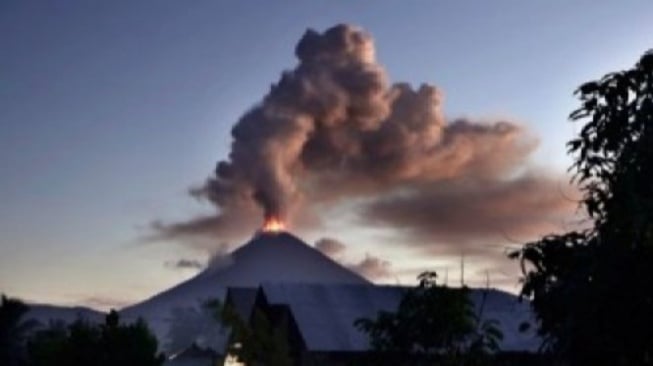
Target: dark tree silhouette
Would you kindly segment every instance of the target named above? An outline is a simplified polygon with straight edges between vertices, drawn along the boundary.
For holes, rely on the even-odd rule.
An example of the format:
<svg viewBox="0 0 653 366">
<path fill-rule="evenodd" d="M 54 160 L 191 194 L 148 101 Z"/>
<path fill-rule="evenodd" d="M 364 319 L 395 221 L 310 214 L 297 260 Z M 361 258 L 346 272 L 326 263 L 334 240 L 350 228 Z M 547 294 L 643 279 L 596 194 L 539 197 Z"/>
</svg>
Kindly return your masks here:
<svg viewBox="0 0 653 366">
<path fill-rule="evenodd" d="M 206 307 L 214 311 L 216 320 L 228 328 L 231 334 L 227 351 L 229 355 L 235 356 L 238 361 L 247 365 L 272 366 L 289 366 L 294 364 L 290 354 L 290 347 L 287 341 L 287 330 L 283 327 L 275 327 L 263 312 L 258 309 L 254 309 L 251 320 L 244 320 L 232 307 L 217 300 L 207 302 Z"/>
<path fill-rule="evenodd" d="M 582 105 L 570 115 L 571 119 L 583 123 L 579 136 L 568 143 L 568 148 L 574 159 L 571 169 L 583 193 L 582 207 L 590 218 L 591 228 L 560 235 L 552 235 L 528 244 L 510 256 L 522 259 L 522 268 L 525 274 L 522 294 L 531 298 L 539 320 L 540 332 L 546 339 L 545 348 L 560 356 L 564 363 L 575 365 L 653 365 L 653 53 L 649 50 L 632 69 L 608 74 L 599 80 L 583 84 L 577 91 Z"/>
<path fill-rule="evenodd" d="M 0 365 L 12 366 L 21 364 L 24 360 L 25 356 L 25 343 L 28 331 L 35 325 L 35 322 L 23 319 L 29 309 L 27 305 L 16 299 L 8 298 L 2 294 L 0 306 Z"/>
<path fill-rule="evenodd" d="M 419 284 L 416 288 L 407 290 L 395 312 L 380 312 L 376 319 L 359 319 L 354 323 L 358 328 L 369 335 L 372 347 L 375 353 L 369 363 L 393 365 L 408 363 L 412 365 L 461 365 L 482 364 L 490 358 L 490 354 L 499 350 L 499 342 L 503 336 L 497 326 L 497 322 L 492 320 L 481 321 L 481 314 L 476 314 L 467 288 L 449 288 L 445 286 L 436 286 L 436 272 L 425 272 L 419 276 Z"/>
<path fill-rule="evenodd" d="M 28 341 L 29 366 L 85 366 L 89 365 L 106 366 L 122 365 L 127 366 L 160 366 L 164 360 L 164 356 L 157 353 L 157 341 L 144 322 L 140 320 L 135 323 L 123 325 L 119 323 L 119 317 L 117 312 L 111 311 L 107 316 L 104 324 L 98 325 L 79 320 L 68 326 L 56 324 L 47 329 L 38 332 Z"/>
</svg>

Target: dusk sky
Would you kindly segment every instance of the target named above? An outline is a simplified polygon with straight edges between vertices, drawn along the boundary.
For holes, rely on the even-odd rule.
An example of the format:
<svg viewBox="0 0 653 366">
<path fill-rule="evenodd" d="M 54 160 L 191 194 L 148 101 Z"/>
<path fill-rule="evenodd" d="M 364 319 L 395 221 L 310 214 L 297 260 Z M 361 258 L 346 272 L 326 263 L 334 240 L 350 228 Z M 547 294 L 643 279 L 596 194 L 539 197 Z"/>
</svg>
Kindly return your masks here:
<svg viewBox="0 0 653 366">
<path fill-rule="evenodd" d="M 571 160 L 565 155 L 565 142 L 579 129 L 566 119 L 577 104 L 572 93 L 582 82 L 631 66 L 651 46 L 653 2 L 649 1 L 457 1 L 62 1 L 42 2 L 5 0 L 0 5 L 0 292 L 30 301 L 87 305 L 102 309 L 136 302 L 197 273 L 194 263 L 205 263 L 212 252 L 241 245 L 256 228 L 239 240 L 222 237 L 187 238 L 159 235 L 156 223 L 181 222 L 216 211 L 212 205 L 190 198 L 188 188 L 200 186 L 230 151 L 232 126 L 278 82 L 282 71 L 297 67 L 295 47 L 309 27 L 320 33 L 342 22 L 362 29 L 373 38 L 377 62 L 384 68 L 390 83 L 407 82 L 417 89 L 424 83 L 436 86 L 443 96 L 441 107 L 448 122 L 461 118 L 482 123 L 505 120 L 524 127 L 524 134 L 540 143 L 517 168 L 544 174 L 562 200 L 570 200 L 565 171 Z M 467 235 L 487 233 L 487 228 L 478 228 L 483 212 L 497 205 L 483 206 L 485 191 L 465 193 L 472 204 L 440 199 L 438 191 L 427 191 L 437 208 L 450 204 L 457 215 L 469 219 L 469 228 L 459 222 L 422 230 L 411 220 L 413 210 L 402 205 L 401 218 L 380 214 L 363 217 L 353 214 L 355 199 L 332 205 L 319 225 L 298 227 L 296 232 L 311 245 L 324 236 L 334 240 L 322 246 L 347 265 L 379 276 L 378 282 L 412 283 L 417 273 L 430 268 L 448 272 L 449 282 L 458 281 L 460 256 L 465 253 L 468 283 L 483 286 L 486 270 L 495 286 L 517 291 L 517 264 L 502 259 L 505 248 L 531 239 L 532 231 L 501 227 L 485 241 Z M 527 224 L 545 232 L 554 226 L 564 230 L 563 209 L 552 203 L 561 219 L 546 217 L 551 225 Z M 368 207 L 382 209 L 390 203 L 381 199 Z"/>
</svg>

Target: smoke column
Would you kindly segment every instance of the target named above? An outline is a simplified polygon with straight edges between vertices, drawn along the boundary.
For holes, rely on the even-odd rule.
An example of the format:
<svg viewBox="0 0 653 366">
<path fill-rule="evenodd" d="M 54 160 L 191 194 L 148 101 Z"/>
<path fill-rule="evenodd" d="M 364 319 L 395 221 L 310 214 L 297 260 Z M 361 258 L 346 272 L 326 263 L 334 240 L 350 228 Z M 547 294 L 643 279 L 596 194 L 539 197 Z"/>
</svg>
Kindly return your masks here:
<svg viewBox="0 0 653 366">
<path fill-rule="evenodd" d="M 376 60 L 373 39 L 364 30 L 348 25 L 338 25 L 321 33 L 309 29 L 297 44 L 295 51 L 298 63 L 294 69 L 285 71 L 262 100 L 243 115 L 233 127 L 231 151 L 226 159 L 218 162 L 214 174 L 193 194 L 210 200 L 217 208 L 216 215 L 158 227 L 165 235 L 206 234 L 229 236 L 251 224 L 251 217 L 274 217 L 291 222 L 298 216 L 309 216 L 315 205 L 332 205 L 349 198 L 378 198 L 377 206 L 385 208 L 399 197 L 410 196 L 419 202 L 422 195 L 427 199 L 441 196 L 432 192 L 439 187 L 475 187 L 474 200 L 482 196 L 484 185 L 496 191 L 527 188 L 530 195 L 553 187 L 550 179 L 526 178 L 534 184 L 515 184 L 513 177 L 523 174 L 525 161 L 538 143 L 518 125 L 507 121 L 477 122 L 465 119 L 446 121 L 441 108 L 441 94 L 436 87 L 425 84 L 415 88 L 405 83 L 390 83 L 384 69 Z M 376 222 L 392 216 L 376 213 L 369 222 Z M 464 200 L 467 195 L 456 188 L 457 197 Z M 551 203 L 552 210 L 560 210 L 559 205 Z M 458 205 L 450 199 L 446 205 Z"/>
</svg>

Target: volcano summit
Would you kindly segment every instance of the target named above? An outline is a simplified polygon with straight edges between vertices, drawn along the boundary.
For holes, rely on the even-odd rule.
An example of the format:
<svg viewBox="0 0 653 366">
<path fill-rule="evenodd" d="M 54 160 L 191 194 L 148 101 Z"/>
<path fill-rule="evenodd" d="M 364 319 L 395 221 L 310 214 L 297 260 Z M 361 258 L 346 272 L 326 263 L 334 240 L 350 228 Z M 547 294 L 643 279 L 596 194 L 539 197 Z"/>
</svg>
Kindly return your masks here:
<svg viewBox="0 0 653 366">
<path fill-rule="evenodd" d="M 371 284 L 366 279 L 335 262 L 297 237 L 287 232 L 272 232 L 260 231 L 247 243 L 197 275 L 140 303 L 122 309 L 121 315 L 127 319 L 144 318 L 156 334 L 161 343 L 165 346 L 174 332 L 173 328 L 180 319 L 175 319 L 174 313 L 196 314 L 198 323 L 205 321 L 207 325 L 215 321 L 201 316 L 201 304 L 210 299 L 224 299 L 228 287 L 238 287 L 255 288 L 264 283 L 344 284 Z"/>
</svg>

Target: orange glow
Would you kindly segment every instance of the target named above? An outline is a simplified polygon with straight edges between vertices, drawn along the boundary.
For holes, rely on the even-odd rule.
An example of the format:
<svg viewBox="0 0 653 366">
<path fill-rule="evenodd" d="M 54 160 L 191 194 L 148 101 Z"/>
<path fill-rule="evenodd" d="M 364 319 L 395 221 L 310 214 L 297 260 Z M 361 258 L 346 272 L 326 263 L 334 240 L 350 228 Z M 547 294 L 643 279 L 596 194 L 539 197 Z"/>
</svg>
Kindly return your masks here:
<svg viewBox="0 0 653 366">
<path fill-rule="evenodd" d="M 275 233 L 280 232 L 285 230 L 285 224 L 279 219 L 275 217 L 271 217 L 266 219 L 263 225 L 262 230 L 264 232 L 270 232 Z"/>
</svg>

